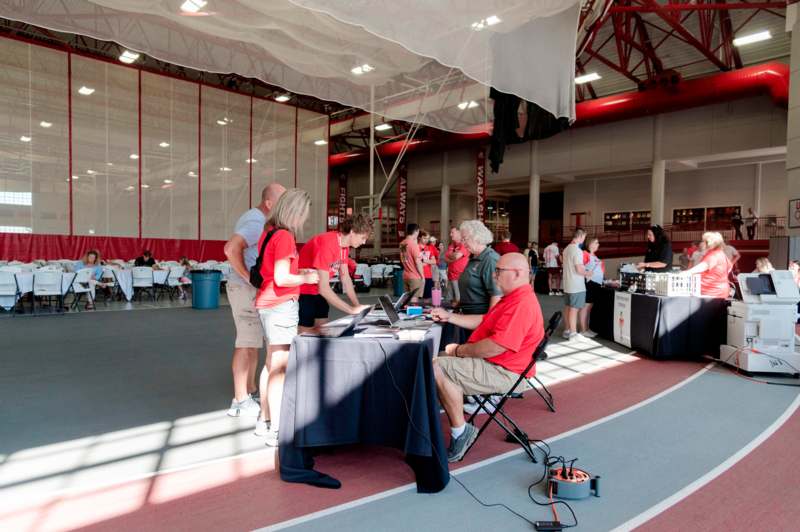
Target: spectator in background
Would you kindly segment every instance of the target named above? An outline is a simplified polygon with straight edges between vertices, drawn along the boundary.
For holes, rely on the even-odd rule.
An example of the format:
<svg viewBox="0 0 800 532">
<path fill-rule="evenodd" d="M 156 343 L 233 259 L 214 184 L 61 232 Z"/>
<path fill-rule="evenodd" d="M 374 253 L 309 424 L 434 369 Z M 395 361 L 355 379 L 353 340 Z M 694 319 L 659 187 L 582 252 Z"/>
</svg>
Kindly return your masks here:
<svg viewBox="0 0 800 532">
<path fill-rule="evenodd" d="M 76 272 L 82 269 L 88 268 L 92 269 L 92 280 L 99 281 L 102 279 L 103 269 L 101 256 L 99 251 L 95 249 L 92 249 L 87 251 L 85 255 L 80 260 L 75 263 L 74 268 Z"/>
<path fill-rule="evenodd" d="M 432 290 L 434 286 L 434 282 L 438 277 L 438 269 L 439 251 L 436 245 L 436 238 L 433 236 L 426 233 L 424 250 L 424 255 L 426 256 L 424 272 L 425 280 L 423 299 L 430 300 L 432 296 Z"/>
<path fill-rule="evenodd" d="M 420 229 L 417 224 L 411 223 L 406 227 L 406 236 L 399 246 L 401 263 L 404 269 L 403 278 L 405 291 L 411 292 L 411 297 L 410 302 L 416 303 L 423 293 L 424 283 L 424 279 L 423 275 L 424 269 L 418 240 Z"/>
<path fill-rule="evenodd" d="M 548 272 L 549 295 L 557 295 L 561 293 L 561 271 L 559 264 L 561 257 L 557 242 L 554 241 L 543 250 L 544 265 Z"/>
<path fill-rule="evenodd" d="M 583 253 L 579 246 L 585 241 L 586 234 L 583 229 L 577 228 L 574 233 L 571 242 L 565 249 L 563 255 L 563 275 L 565 308 L 564 312 L 565 320 L 565 327 L 563 333 L 563 337 L 569 340 L 578 336 L 578 313 L 584 308 L 586 301 L 586 284 L 587 272 L 584 266 Z"/>
<path fill-rule="evenodd" d="M 724 299 L 728 298 L 730 294 L 730 286 L 728 280 L 728 276 L 731 269 L 730 263 L 724 251 L 725 244 L 722 235 L 717 232 L 705 232 L 703 238 L 707 250 L 701 261 L 684 273 L 701 275 L 701 295 Z"/>
<path fill-rule="evenodd" d="M 449 284 L 448 298 L 450 299 L 453 305 L 457 305 L 460 299 L 459 285 L 458 281 L 469 260 L 469 252 L 463 242 L 460 230 L 456 227 L 452 227 L 450 231 L 450 243 L 445 254 L 445 260 L 447 264 L 447 272 Z"/>
<path fill-rule="evenodd" d="M 134 267 L 150 267 L 154 269 L 158 269 L 157 264 L 150 251 L 148 250 L 143 250 L 142 255 L 136 258 L 134 262 Z"/>
<path fill-rule="evenodd" d="M 447 263 L 445 259 L 446 250 L 443 242 L 439 242 L 435 244 L 437 251 L 437 255 L 438 259 L 437 261 L 438 279 L 440 286 L 444 292 L 447 287 Z"/>
<path fill-rule="evenodd" d="M 465 269 L 459 278 L 459 287 L 460 297 L 459 308 L 463 314 L 486 314 L 490 308 L 494 307 L 500 299 L 502 293 L 496 284 L 494 274 L 499 255 L 488 245 L 494 240 L 491 232 L 480 220 L 469 220 L 462 223 L 459 228 L 463 242 L 470 253 L 470 258 Z"/>
<path fill-rule="evenodd" d="M 685 247 L 682 252 L 678 257 L 679 265 L 682 270 L 688 269 L 690 261 L 690 257 L 689 248 Z"/>
<path fill-rule="evenodd" d="M 258 205 L 242 214 L 236 223 L 233 234 L 224 246 L 224 252 L 233 270 L 226 284 L 226 292 L 232 315 L 236 334 L 231 363 L 234 395 L 227 415 L 232 417 L 245 416 L 258 416 L 260 409 L 259 403 L 255 397 L 257 393 L 256 374 L 260 349 L 264 346 L 264 335 L 262 326 L 255 304 L 257 289 L 250 284 L 250 270 L 255 264 L 259 253 L 258 242 L 263 232 L 267 216 L 286 189 L 278 183 L 272 183 L 262 190 L 261 201 Z M 186 260 L 187 269 L 191 269 Z"/>
<path fill-rule="evenodd" d="M 745 223 L 747 232 L 747 238 L 750 240 L 754 240 L 758 222 L 758 216 L 756 212 L 754 212 L 752 208 L 748 208 L 748 216 L 744 219 Z"/>
<path fill-rule="evenodd" d="M 741 255 L 736 248 L 731 245 L 727 243 L 723 247 L 723 251 L 727 257 L 730 264 L 730 270 L 733 275 L 739 272 L 737 264 L 741 258 Z"/>
<path fill-rule="evenodd" d="M 735 232 L 734 239 L 737 240 L 744 240 L 741 229 L 744 222 L 741 214 L 738 209 L 737 209 L 731 218 L 731 223 L 733 228 Z"/>
<path fill-rule="evenodd" d="M 667 272 L 671 270 L 673 261 L 672 245 L 662 227 L 658 225 L 653 225 L 647 231 L 647 249 L 644 261 L 637 264 L 637 269 L 652 272 Z"/>
<path fill-rule="evenodd" d="M 524 250 L 523 254 L 525 255 L 529 263 L 531 269 L 532 283 L 538 269 L 539 261 L 538 244 L 532 241 L 528 243 L 528 247 Z"/>
<path fill-rule="evenodd" d="M 788 264 L 788 269 L 793 275 L 796 284 L 800 287 L 800 261 L 796 260 L 790 260 Z"/>
<path fill-rule="evenodd" d="M 775 270 L 768 257 L 758 257 L 755 262 L 755 269 L 752 273 L 770 273 Z"/>
<path fill-rule="evenodd" d="M 517 245 L 511 242 L 511 233 L 507 230 L 501 230 L 498 234 L 499 242 L 495 243 L 494 248 L 497 253 L 501 256 L 505 254 L 514 252 L 519 253 L 520 251 Z"/>
<path fill-rule="evenodd" d="M 589 321 L 591 309 L 598 290 L 602 287 L 604 279 L 605 270 L 605 266 L 602 260 L 597 257 L 596 253 L 599 248 L 599 240 L 593 237 L 589 242 L 583 254 L 584 267 L 588 275 L 586 282 L 586 305 L 579 311 L 580 333 L 589 338 L 594 338 L 597 334 L 589 328 Z"/>
<path fill-rule="evenodd" d="M 701 240 L 698 242 L 694 252 L 690 256 L 689 268 L 693 267 L 701 262 L 704 255 L 706 251 L 706 247 L 705 242 Z"/>
</svg>

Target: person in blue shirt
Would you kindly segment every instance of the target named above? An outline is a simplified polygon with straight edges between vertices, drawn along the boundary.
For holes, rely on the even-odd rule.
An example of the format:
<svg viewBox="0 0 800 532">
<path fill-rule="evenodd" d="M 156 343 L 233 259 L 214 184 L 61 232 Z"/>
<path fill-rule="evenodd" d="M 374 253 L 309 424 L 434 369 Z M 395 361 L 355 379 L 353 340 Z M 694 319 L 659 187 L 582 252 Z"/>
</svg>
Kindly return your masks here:
<svg viewBox="0 0 800 532">
<path fill-rule="evenodd" d="M 99 251 L 95 250 L 89 250 L 80 260 L 76 262 L 74 268 L 76 272 L 82 269 L 89 268 L 93 270 L 92 278 L 97 281 L 102 280 L 103 269 L 101 257 Z"/>
</svg>

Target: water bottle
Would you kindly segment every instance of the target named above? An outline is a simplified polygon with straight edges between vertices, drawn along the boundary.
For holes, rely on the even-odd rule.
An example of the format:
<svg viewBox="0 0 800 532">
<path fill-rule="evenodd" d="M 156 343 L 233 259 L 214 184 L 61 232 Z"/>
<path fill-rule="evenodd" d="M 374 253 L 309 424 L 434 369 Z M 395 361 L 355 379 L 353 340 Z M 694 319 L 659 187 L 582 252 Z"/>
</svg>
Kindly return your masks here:
<svg viewBox="0 0 800 532">
<path fill-rule="evenodd" d="M 441 306 L 442 297 L 442 293 L 440 284 L 438 280 L 435 282 L 431 292 L 432 304 L 435 308 Z"/>
</svg>

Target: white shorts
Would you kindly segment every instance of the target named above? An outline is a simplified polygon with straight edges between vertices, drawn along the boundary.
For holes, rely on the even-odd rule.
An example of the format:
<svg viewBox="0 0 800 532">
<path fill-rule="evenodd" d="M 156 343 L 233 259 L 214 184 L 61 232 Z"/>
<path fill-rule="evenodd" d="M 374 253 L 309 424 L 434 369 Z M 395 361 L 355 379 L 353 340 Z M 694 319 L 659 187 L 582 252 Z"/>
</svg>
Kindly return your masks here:
<svg viewBox="0 0 800 532">
<path fill-rule="evenodd" d="M 258 309 L 259 316 L 266 336 L 268 345 L 290 345 L 294 337 L 298 334 L 299 312 L 299 302 L 291 300 L 273 307 L 264 309 Z"/>
</svg>

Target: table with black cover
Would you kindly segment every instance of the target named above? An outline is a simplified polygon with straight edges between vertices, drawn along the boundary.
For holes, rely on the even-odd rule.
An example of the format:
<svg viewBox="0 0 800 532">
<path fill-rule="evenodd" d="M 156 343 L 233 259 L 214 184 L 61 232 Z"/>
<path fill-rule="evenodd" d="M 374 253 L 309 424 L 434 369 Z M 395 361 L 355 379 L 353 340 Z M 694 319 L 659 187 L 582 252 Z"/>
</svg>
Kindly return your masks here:
<svg viewBox="0 0 800 532">
<path fill-rule="evenodd" d="M 631 348 L 639 352 L 657 359 L 677 359 L 698 358 L 705 354 L 718 355 L 719 347 L 726 341 L 726 310 L 729 302 L 722 299 L 702 297 L 671 297 L 642 294 L 631 294 Z M 590 317 L 590 328 L 606 339 L 614 340 L 613 333 L 614 295 L 616 291 L 610 288 L 597 288 L 595 300 Z"/>
<path fill-rule="evenodd" d="M 450 480 L 431 358 L 439 349 L 441 328 L 434 325 L 420 342 L 401 341 L 389 338 L 361 338 L 357 337 L 327 338 L 297 336 L 293 342 L 287 369 L 281 413 L 279 436 L 280 476 L 285 481 L 311 484 L 319 487 L 338 488 L 342 483 L 326 474 L 314 470 L 313 452 L 315 448 L 351 444 L 383 445 L 400 449 L 405 453 L 405 460 L 415 473 L 418 492 L 426 493 L 442 491 Z M 363 466 L 370 467 L 366 459 Z"/>
</svg>

